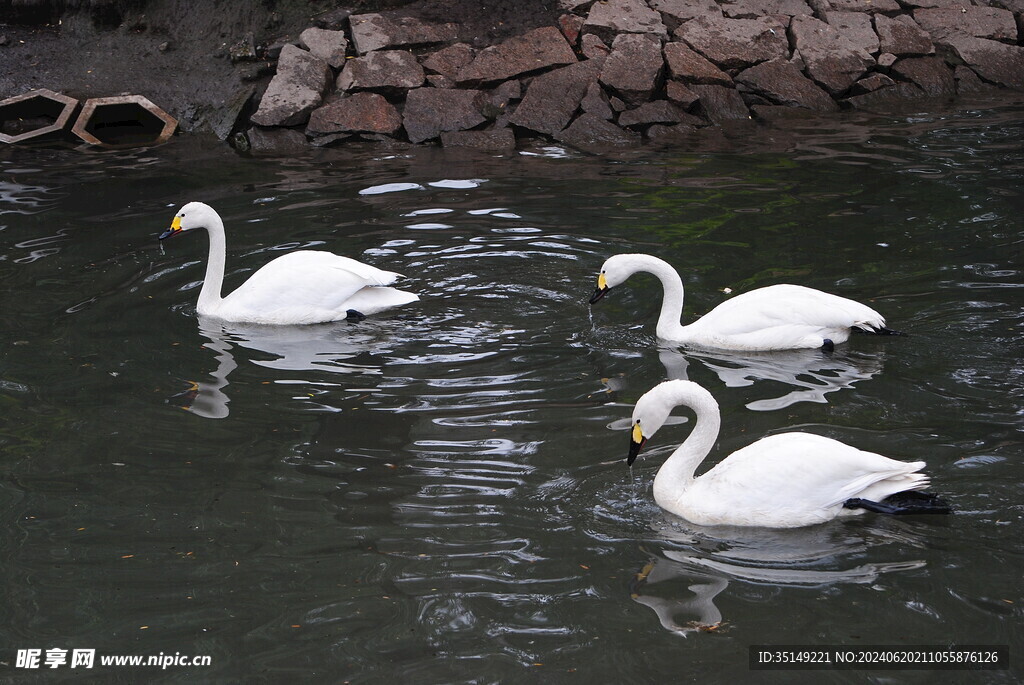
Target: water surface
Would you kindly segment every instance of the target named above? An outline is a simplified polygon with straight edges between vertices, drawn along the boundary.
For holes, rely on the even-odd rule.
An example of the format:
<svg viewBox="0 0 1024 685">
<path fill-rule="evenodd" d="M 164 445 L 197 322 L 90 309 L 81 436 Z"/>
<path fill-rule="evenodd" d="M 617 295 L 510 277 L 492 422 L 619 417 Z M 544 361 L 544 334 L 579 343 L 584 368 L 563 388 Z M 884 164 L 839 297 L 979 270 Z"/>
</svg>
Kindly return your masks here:
<svg viewBox="0 0 1024 685">
<path fill-rule="evenodd" d="M 219 145 L 182 136 L 162 148 L 130 152 L 0 149 L 0 320 L 5 335 L 0 387 L 3 614 L 6 678 L 34 674 L 13 668 L 17 648 L 95 648 L 98 654 L 211 654 L 210 668 L 60 670 L 67 682 L 106 680 L 173 682 L 634 682 L 749 679 L 747 648 L 756 644 L 994 644 L 1021 647 L 1022 407 L 1024 108 L 986 103 L 946 112 L 851 116 L 702 140 L 689 150 L 643 150 L 604 159 L 543 145 L 501 156 L 426 148 L 344 148 L 287 159 L 242 158 Z M 712 391 L 723 409 L 723 430 L 712 461 L 768 433 L 804 429 L 905 460 L 921 460 L 957 514 L 939 519 L 866 517 L 792 531 L 698 529 L 661 512 L 649 489 L 660 462 L 687 434 L 692 416 L 660 431 L 632 472 L 624 464 L 631 406 L 644 391 L 668 377 L 689 377 Z M 733 293 L 778 282 L 800 283 L 869 303 L 907 337 L 855 337 L 833 353 L 711 354 L 660 347 L 653 334 L 661 294 L 654 278 L 637 275 L 592 309 L 586 304 L 603 258 L 627 250 L 657 254 L 679 268 L 687 289 L 685 317 L 696 317 Z M 272 257 L 299 248 L 328 249 L 404 274 L 422 302 L 363 322 L 283 329 L 227 325 L 194 315 L 207 249 L 202 234 L 156 242 L 178 206 L 193 199 L 211 203 L 228 225 L 228 289 Z M 814 672 L 757 673 L 764 682 L 926 682 L 933 672 Z M 970 674 L 971 682 L 1014 682 L 1016 669 Z"/>
</svg>

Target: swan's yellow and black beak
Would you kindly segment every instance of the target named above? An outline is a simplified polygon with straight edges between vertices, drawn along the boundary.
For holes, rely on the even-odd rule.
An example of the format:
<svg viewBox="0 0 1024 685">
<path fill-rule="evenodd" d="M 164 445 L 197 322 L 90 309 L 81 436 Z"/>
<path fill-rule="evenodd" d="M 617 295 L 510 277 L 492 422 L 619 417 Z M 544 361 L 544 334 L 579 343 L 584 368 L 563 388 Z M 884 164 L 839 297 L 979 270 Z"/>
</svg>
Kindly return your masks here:
<svg viewBox="0 0 1024 685">
<path fill-rule="evenodd" d="M 627 465 L 631 466 L 634 462 L 647 439 L 644 435 L 639 422 L 634 424 L 631 433 L 631 438 L 629 452 L 627 459 Z"/>
<path fill-rule="evenodd" d="M 170 227 L 158 236 L 158 240 L 163 240 L 172 236 L 176 235 L 182 231 L 181 224 L 181 219 L 179 216 L 175 216 Z"/>
<path fill-rule="evenodd" d="M 598 286 L 588 302 L 592 305 L 596 303 L 606 295 L 609 289 L 606 281 L 605 274 L 601 273 L 598 278 Z"/>
</svg>

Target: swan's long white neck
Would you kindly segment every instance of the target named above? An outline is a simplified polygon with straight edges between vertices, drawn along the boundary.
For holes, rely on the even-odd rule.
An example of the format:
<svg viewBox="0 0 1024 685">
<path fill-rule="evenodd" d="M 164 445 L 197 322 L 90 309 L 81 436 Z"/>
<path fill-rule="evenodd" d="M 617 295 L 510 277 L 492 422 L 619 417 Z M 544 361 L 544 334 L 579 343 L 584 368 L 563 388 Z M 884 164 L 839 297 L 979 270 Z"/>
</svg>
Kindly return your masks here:
<svg viewBox="0 0 1024 685">
<path fill-rule="evenodd" d="M 686 327 L 681 324 L 684 296 L 684 290 L 682 281 L 676 270 L 667 262 L 654 256 L 643 254 L 631 255 L 630 266 L 634 272 L 640 271 L 650 273 L 659 279 L 663 287 L 663 295 L 662 304 L 656 331 L 658 337 L 667 340 L 685 341 L 687 337 Z"/>
<path fill-rule="evenodd" d="M 225 265 L 226 245 L 224 226 L 220 217 L 215 211 L 210 211 L 205 218 L 205 225 L 209 238 L 209 252 L 204 282 L 198 298 L 197 307 L 198 314 L 203 315 L 213 314 L 222 301 L 222 289 Z"/>
<path fill-rule="evenodd" d="M 681 405 L 690 407 L 696 414 L 695 425 L 686 440 L 673 452 L 660 469 L 653 484 L 653 493 L 656 501 L 671 510 L 671 505 L 693 482 L 696 469 L 709 453 L 717 440 L 721 423 L 718 405 L 709 392 L 689 381 L 670 381 L 658 386 L 662 393 L 662 401 L 669 412 L 673 407 Z"/>
</svg>

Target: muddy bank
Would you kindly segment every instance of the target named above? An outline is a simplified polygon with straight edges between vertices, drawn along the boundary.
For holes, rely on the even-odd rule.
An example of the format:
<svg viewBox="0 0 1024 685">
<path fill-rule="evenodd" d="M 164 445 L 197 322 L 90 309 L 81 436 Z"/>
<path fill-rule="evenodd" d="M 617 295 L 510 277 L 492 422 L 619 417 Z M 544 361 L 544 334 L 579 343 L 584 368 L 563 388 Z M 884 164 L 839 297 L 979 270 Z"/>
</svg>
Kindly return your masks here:
<svg viewBox="0 0 1024 685">
<path fill-rule="evenodd" d="M 209 131 L 244 148 L 273 151 L 367 140 L 509 150 L 525 137 L 552 139 L 587 150 L 685 139 L 699 129 L 854 108 L 886 110 L 908 100 L 1020 93 L 1024 89 L 1023 4 L 1020 0 L 976 0 L 975 4 L 945 0 L 601 0 L 440 0 L 356 2 L 277 2 L 191 3 L 181 0 L 63 3 L 0 0 L 0 60 L 11 67 L 0 72 L 0 99 L 42 87 L 81 98 L 133 92 L 144 95 L 179 119 L 184 131 Z"/>
</svg>

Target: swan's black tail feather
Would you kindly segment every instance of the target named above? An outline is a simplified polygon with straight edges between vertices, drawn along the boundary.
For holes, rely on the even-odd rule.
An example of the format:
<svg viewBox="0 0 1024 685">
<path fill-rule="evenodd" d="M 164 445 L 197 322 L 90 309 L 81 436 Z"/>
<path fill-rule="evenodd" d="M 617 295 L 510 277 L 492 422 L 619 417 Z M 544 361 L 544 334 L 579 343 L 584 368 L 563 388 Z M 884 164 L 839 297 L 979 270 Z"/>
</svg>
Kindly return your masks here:
<svg viewBox="0 0 1024 685">
<path fill-rule="evenodd" d="M 852 498 L 843 503 L 843 507 L 850 509 L 863 509 L 877 513 L 896 515 L 918 515 L 949 514 L 953 512 L 951 506 L 937 495 L 933 493 L 918 491 L 904 491 L 892 494 L 880 502 L 859 498 Z"/>
<path fill-rule="evenodd" d="M 885 327 L 869 327 L 863 328 L 856 326 L 851 329 L 856 333 L 860 333 L 868 335 L 889 336 L 906 336 L 906 333 Z"/>
</svg>

